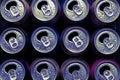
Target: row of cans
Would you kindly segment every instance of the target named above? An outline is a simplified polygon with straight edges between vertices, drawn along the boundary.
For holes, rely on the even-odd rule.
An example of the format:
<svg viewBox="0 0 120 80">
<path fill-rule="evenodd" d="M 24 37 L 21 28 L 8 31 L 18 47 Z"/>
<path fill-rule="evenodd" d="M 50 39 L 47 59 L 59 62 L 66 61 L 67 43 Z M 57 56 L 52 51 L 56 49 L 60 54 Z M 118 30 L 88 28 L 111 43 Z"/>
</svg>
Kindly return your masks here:
<svg viewBox="0 0 120 80">
<path fill-rule="evenodd" d="M 40 27 L 33 31 L 33 33 L 31 35 L 31 42 L 34 49 L 41 53 L 49 53 L 53 51 L 54 51 L 57 46 L 58 42 L 60 41 L 61 43 L 61 45 L 64 51 L 69 54 L 70 52 L 70 55 L 76 55 L 81 54 L 86 50 L 89 45 L 90 41 L 92 41 L 93 44 L 94 42 L 94 46 L 97 51 L 105 55 L 108 55 L 113 54 L 119 49 L 120 43 L 120 39 L 119 35 L 115 30 L 108 28 L 104 28 L 97 31 L 93 34 L 93 36 L 92 40 L 90 40 L 90 37 L 88 32 L 84 28 L 75 26 L 73 27 L 69 27 L 65 29 L 61 35 L 61 36 L 60 40 L 59 40 L 58 33 L 51 27 L 47 27 L 43 26 L 45 27 Z M 18 52 L 22 51 L 25 46 L 26 42 L 27 42 L 26 39 L 29 39 L 26 36 L 24 31 L 18 28 L 7 28 L 9 29 L 5 29 L 1 34 L 1 38 L 0 43 L 2 50 L 3 50 L 7 53 L 12 54 L 20 53 Z"/>
<path fill-rule="evenodd" d="M 16 22 L 23 21 L 23 20 L 28 13 L 29 15 L 29 12 L 32 12 L 32 15 L 38 20 L 44 22 L 53 21 L 51 20 L 55 21 L 57 17 L 61 12 L 61 8 L 58 0 L 33 0 L 31 4 L 31 7 L 29 7 L 29 4 L 24 0 L 2 0 L 1 3 L 0 10 L 1 8 L 1 15 L 6 21 L 11 22 Z M 81 21 L 86 18 L 90 10 L 91 8 L 91 11 L 93 16 L 92 20 L 93 19 L 95 23 L 98 22 L 109 23 L 113 22 L 119 17 L 120 13 L 120 9 L 119 2 L 116 0 L 96 0 L 91 7 L 90 6 L 87 0 L 63 0 L 63 3 L 61 5 L 63 6 L 63 10 L 62 11 L 68 20 L 69 19 L 71 21 Z"/>
<path fill-rule="evenodd" d="M 120 68 L 118 64 L 115 61 L 111 60 L 97 60 L 93 65 L 91 68 L 91 71 L 89 65 L 84 61 L 80 59 L 71 59 L 67 60 L 62 64 L 61 69 L 59 67 L 56 62 L 52 59 L 48 59 L 42 58 L 44 59 L 38 59 L 33 62 L 30 67 L 29 70 L 31 74 L 32 79 L 35 80 L 56 80 L 59 75 L 64 78 L 61 80 L 88 80 L 90 76 L 94 79 L 92 80 L 119 80 L 120 78 Z M 5 61 L 0 65 L 0 79 L 3 80 L 24 80 L 26 73 L 25 65 L 20 61 L 14 59 L 10 59 Z"/>
</svg>

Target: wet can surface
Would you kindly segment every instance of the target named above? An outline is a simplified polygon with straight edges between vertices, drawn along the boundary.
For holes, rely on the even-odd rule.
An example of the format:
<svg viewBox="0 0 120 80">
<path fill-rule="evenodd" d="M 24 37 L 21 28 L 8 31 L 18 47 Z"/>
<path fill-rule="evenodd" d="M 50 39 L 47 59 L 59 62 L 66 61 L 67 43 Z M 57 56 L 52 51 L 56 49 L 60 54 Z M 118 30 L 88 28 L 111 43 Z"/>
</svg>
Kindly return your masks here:
<svg viewBox="0 0 120 80">
<path fill-rule="evenodd" d="M 11 59 L 9 60 L 8 60 L 2 63 L 0 67 L 0 74 L 1 78 L 0 79 L 3 80 L 24 80 L 25 74 L 26 73 L 25 69 L 23 65 L 20 61 L 12 59 Z"/>
<path fill-rule="evenodd" d="M 33 63 L 31 66 L 31 75 L 33 80 L 56 80 L 56 79 L 58 75 L 58 68 L 59 70 L 58 66 L 54 60 L 48 59 L 40 59 L 34 62 Z"/>
<path fill-rule="evenodd" d="M 0 9 L 2 17 L 7 21 L 10 22 L 18 22 L 24 19 L 26 14 L 27 14 L 28 10 L 26 9 L 28 9 L 28 5 L 26 1 L 25 3 L 25 0 L 3 0 L 1 3 L 1 7 L 0 5 L 1 9 L 0 7 L 1 11 Z"/>
<path fill-rule="evenodd" d="M 94 45 L 97 50 L 98 51 L 103 54 L 107 55 L 114 54 L 118 49 L 120 45 L 120 38 L 118 34 L 115 30 L 109 28 L 105 28 L 100 30 L 95 34 L 94 39 Z"/>
<path fill-rule="evenodd" d="M 65 0 L 63 7 L 63 10 L 66 17 L 72 21 L 80 21 L 84 19 L 85 17 L 86 19 L 87 14 L 88 16 L 89 10 L 89 5 L 87 1 L 88 0 Z"/>
<path fill-rule="evenodd" d="M 64 80 L 88 80 L 89 76 L 89 68 L 86 62 L 82 60 L 78 59 L 70 59 L 66 61 L 65 61 L 62 66 L 61 69 L 62 67 L 62 75 Z"/>
<path fill-rule="evenodd" d="M 1 44 L 0 42 L 1 46 L 1 47 L 6 53 L 13 54 L 20 53 L 18 52 L 22 51 L 25 46 L 26 40 L 25 35 L 22 30 L 21 30 L 17 28 L 7 28 L 9 29 L 5 29 L 1 34 Z"/>
<path fill-rule="evenodd" d="M 57 34 L 56 33 L 52 28 L 48 27 L 40 27 L 36 29 L 33 33 L 31 39 L 32 44 L 35 49 L 39 52 L 44 53 L 48 53 L 54 50 L 57 44 L 58 40 Z"/>
<path fill-rule="evenodd" d="M 108 60 L 100 60 L 96 62 L 93 67 L 94 71 L 93 69 L 94 73 L 93 71 L 95 80 L 119 80 L 120 78 L 119 74 L 120 76 L 120 70 L 118 64 L 117 65 L 114 61 Z"/>
<path fill-rule="evenodd" d="M 69 51 L 68 54 L 70 52 L 72 56 L 73 52 L 75 54 L 79 54 L 85 50 L 88 46 L 89 42 L 89 36 L 88 32 L 84 29 L 80 27 L 71 27 L 66 29 L 65 29 L 62 34 L 62 40 L 63 44 L 67 51 Z"/>
</svg>

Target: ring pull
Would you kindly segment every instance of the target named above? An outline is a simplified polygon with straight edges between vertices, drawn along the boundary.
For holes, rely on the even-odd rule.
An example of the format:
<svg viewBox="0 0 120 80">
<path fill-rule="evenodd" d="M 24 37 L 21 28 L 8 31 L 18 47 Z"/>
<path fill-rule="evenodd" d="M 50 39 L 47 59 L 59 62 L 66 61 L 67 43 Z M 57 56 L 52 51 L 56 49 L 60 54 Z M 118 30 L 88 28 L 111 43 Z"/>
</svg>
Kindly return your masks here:
<svg viewBox="0 0 120 80">
<path fill-rule="evenodd" d="M 74 13 L 79 16 L 83 13 L 82 8 L 78 5 L 74 5 L 73 8 Z"/>
<path fill-rule="evenodd" d="M 52 12 L 50 5 L 49 6 L 48 2 L 44 1 L 41 1 L 38 5 L 38 9 L 40 9 L 42 11 L 43 15 L 47 17 L 47 16 L 51 16 Z"/>
<path fill-rule="evenodd" d="M 11 14 L 14 16 L 18 16 L 20 14 L 19 10 L 17 6 L 11 6 L 10 9 Z"/>
<path fill-rule="evenodd" d="M 17 48 L 18 46 L 18 42 L 16 38 L 15 37 L 11 37 L 9 40 L 9 43 L 12 48 Z"/>
<path fill-rule="evenodd" d="M 10 80 L 16 80 L 17 78 L 16 70 L 12 69 L 11 68 L 8 72 L 8 73 Z"/>
<path fill-rule="evenodd" d="M 48 37 L 46 36 L 42 36 L 41 39 L 42 44 L 46 47 L 50 46 L 50 41 Z"/>
<path fill-rule="evenodd" d="M 113 8 L 111 4 L 107 2 L 103 3 L 100 7 L 101 12 L 102 11 L 109 17 L 113 16 L 114 14 Z"/>
<path fill-rule="evenodd" d="M 71 42 L 72 40 L 73 42 L 77 48 L 81 47 L 84 43 L 80 38 L 78 32 L 75 32 L 71 33 L 68 37 L 68 38 Z"/>
<path fill-rule="evenodd" d="M 109 7 L 105 7 L 104 9 L 104 13 L 108 16 L 110 17 L 114 15 L 114 12 L 111 6 Z"/>
<path fill-rule="evenodd" d="M 72 74 L 73 78 L 73 80 L 82 80 L 80 78 L 80 74 L 78 70 L 74 70 Z"/>
<path fill-rule="evenodd" d="M 41 9 L 44 15 L 47 16 L 51 16 L 51 12 L 52 13 L 49 5 L 43 5 Z"/>
<path fill-rule="evenodd" d="M 49 77 L 49 73 L 47 69 L 42 69 L 40 73 L 42 77 L 43 80 L 49 80 L 50 76 Z"/>
<path fill-rule="evenodd" d="M 68 9 L 74 11 L 75 14 L 79 16 L 82 15 L 83 12 L 81 6 L 77 4 L 79 3 L 77 1 L 73 1 L 69 4 Z"/>
<path fill-rule="evenodd" d="M 11 2 L 10 2 L 6 5 L 6 9 L 9 10 L 13 17 L 14 16 L 15 17 L 19 15 L 20 13 L 19 8 L 18 10 L 17 3 L 13 1 Z"/>
<path fill-rule="evenodd" d="M 111 47 L 112 49 L 114 45 L 109 38 L 105 38 L 103 41 L 103 42 L 107 48 L 111 49 Z"/>
<path fill-rule="evenodd" d="M 72 40 L 77 48 L 81 47 L 83 45 L 83 41 L 77 36 L 75 36 L 75 38 L 74 36 Z"/>
<path fill-rule="evenodd" d="M 106 79 L 109 80 L 115 80 L 114 76 L 110 70 L 105 70 L 103 74 Z"/>
</svg>

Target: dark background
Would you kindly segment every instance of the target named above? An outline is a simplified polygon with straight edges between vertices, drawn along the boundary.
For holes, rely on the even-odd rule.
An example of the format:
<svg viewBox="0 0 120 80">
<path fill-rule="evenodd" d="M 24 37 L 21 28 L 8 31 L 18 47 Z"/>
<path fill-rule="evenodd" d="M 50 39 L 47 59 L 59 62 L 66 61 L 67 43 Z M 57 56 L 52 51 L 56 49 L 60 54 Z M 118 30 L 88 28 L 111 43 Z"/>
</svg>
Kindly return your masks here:
<svg viewBox="0 0 120 80">
<path fill-rule="evenodd" d="M 110 24 L 96 25 L 93 23 L 94 19 L 90 17 L 94 14 L 91 13 L 91 9 L 86 19 L 81 22 L 72 22 L 67 19 L 66 18 L 63 13 L 62 8 L 62 7 L 64 0 L 59 0 L 60 6 L 61 6 L 61 10 L 59 11 L 59 15 L 56 22 L 51 24 L 48 24 L 52 22 L 41 23 L 37 22 L 36 21 L 31 13 L 31 11 L 29 12 L 28 17 L 24 23 L 20 23 L 20 24 L 6 22 L 1 16 L 0 22 L 0 32 L 1 32 L 7 28 L 12 27 L 16 27 L 22 29 L 26 34 L 27 42 L 25 47 L 24 50 L 17 54 L 13 55 L 12 55 L 5 53 L 1 48 L 0 51 L 0 63 L 8 59 L 12 59 L 23 60 L 26 66 L 26 75 L 25 80 L 32 80 L 30 74 L 29 70 L 31 65 L 33 61 L 39 58 L 53 58 L 58 64 L 61 68 L 62 63 L 68 59 L 73 58 L 79 58 L 84 60 L 88 63 L 90 68 L 91 68 L 92 64 L 97 60 L 102 59 L 111 59 L 115 60 L 119 65 L 120 63 L 120 54 L 119 50 L 113 55 L 106 56 L 102 55 L 99 55 L 99 51 L 98 53 L 93 46 L 92 38 L 95 31 L 106 27 L 109 28 L 111 28 L 115 30 L 120 34 L 120 28 L 119 21 L 120 23 L 120 18 L 113 23 Z M 73 26 L 79 26 L 85 28 L 88 32 L 90 36 L 90 43 L 88 48 L 84 54 L 79 56 L 71 56 L 65 53 L 62 48 L 60 39 L 62 31 L 66 28 L 68 27 L 72 27 Z M 48 54 L 42 54 L 38 52 L 33 48 L 30 40 L 32 32 L 37 28 L 41 26 L 48 26 L 53 28 L 54 29 L 55 29 L 59 36 L 59 41 L 57 46 L 55 50 L 52 52 Z M 88 0 L 90 5 L 90 8 L 94 0 Z M 32 0 L 27 0 L 30 6 Z M 62 76 L 61 78 L 59 75 L 58 80 L 62 80 Z M 92 80 L 90 76 L 89 80 Z"/>
</svg>

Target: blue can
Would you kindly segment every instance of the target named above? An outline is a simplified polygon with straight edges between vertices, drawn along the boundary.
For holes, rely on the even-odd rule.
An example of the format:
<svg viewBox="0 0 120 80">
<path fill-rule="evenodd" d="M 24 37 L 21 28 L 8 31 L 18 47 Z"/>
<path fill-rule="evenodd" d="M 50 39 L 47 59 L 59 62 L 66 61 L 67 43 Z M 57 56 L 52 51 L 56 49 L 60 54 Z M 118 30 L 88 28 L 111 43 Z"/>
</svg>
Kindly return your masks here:
<svg viewBox="0 0 120 80">
<path fill-rule="evenodd" d="M 120 38 L 118 34 L 115 30 L 108 28 L 104 28 L 100 30 L 96 33 L 95 32 L 94 41 L 94 45 L 96 49 L 96 50 L 105 55 L 107 55 L 114 54 L 118 49 L 120 45 Z"/>
<path fill-rule="evenodd" d="M 119 17 L 120 13 L 120 6 L 118 2 L 116 1 L 118 0 L 96 0 L 93 4 L 93 11 L 95 15 L 96 19 L 97 17 L 98 22 L 106 23 L 110 23 L 113 22 Z"/>
<path fill-rule="evenodd" d="M 53 20 L 53 18 L 54 20 L 59 10 L 59 5 L 58 7 L 59 4 L 57 0 L 33 0 L 31 6 L 32 12 L 34 17 L 40 21 L 44 22 Z"/>
<path fill-rule="evenodd" d="M 70 59 L 66 61 L 65 61 L 61 67 L 62 69 L 62 75 L 64 80 L 88 80 L 89 76 L 89 68 L 86 62 L 82 60 L 78 59 Z"/>
<path fill-rule="evenodd" d="M 74 21 L 80 21 L 87 17 L 87 16 L 89 12 L 89 5 L 87 1 L 88 0 L 65 0 L 64 4 L 63 5 L 63 10 L 65 15 L 69 20 Z"/>
<path fill-rule="evenodd" d="M 92 72 L 95 79 L 96 80 L 119 80 L 120 78 L 119 74 L 120 76 L 120 69 L 118 65 L 118 64 L 111 60 L 99 60 L 97 61 L 96 61 L 92 68 L 93 70 L 92 71 L 94 72 Z"/>
<path fill-rule="evenodd" d="M 6 52 L 6 53 L 13 54 L 20 53 L 18 52 L 22 51 L 25 45 L 26 41 L 25 35 L 23 31 L 17 28 L 8 28 L 4 30 L 1 34 L 1 42 L 0 43 L 2 50 Z"/>
<path fill-rule="evenodd" d="M 32 44 L 35 49 L 36 50 L 41 53 L 48 53 L 54 50 L 57 44 L 58 40 L 57 34 L 56 33 L 52 28 L 48 27 L 40 27 L 36 29 L 33 33 L 31 39 Z"/>
<path fill-rule="evenodd" d="M 37 60 L 34 62 L 33 63 L 31 66 L 31 75 L 33 80 L 56 80 L 56 79 L 58 75 L 58 69 L 59 69 L 57 64 L 54 60 L 50 59 L 40 59 L 38 60 Z"/>
<path fill-rule="evenodd" d="M 25 70 L 25 69 L 22 63 L 17 60 L 11 59 L 9 60 L 8 60 L 4 62 L 0 65 L 0 79 L 3 80 L 24 80 L 26 71 Z"/>
<path fill-rule="evenodd" d="M 69 53 L 73 54 L 71 55 L 78 54 L 79 54 L 86 50 L 87 46 L 88 48 L 89 42 L 89 35 L 87 31 L 81 27 L 79 27 L 73 26 L 75 27 L 71 27 L 64 30 L 62 34 L 62 42 L 65 48 L 68 52 Z"/>
<path fill-rule="evenodd" d="M 0 8 L 1 6 L 0 11 L 2 16 L 6 21 L 11 22 L 18 22 L 24 19 L 28 11 L 29 6 L 28 5 L 26 1 L 24 0 L 2 0 L 1 4 Z"/>
</svg>

